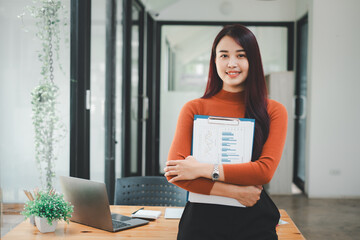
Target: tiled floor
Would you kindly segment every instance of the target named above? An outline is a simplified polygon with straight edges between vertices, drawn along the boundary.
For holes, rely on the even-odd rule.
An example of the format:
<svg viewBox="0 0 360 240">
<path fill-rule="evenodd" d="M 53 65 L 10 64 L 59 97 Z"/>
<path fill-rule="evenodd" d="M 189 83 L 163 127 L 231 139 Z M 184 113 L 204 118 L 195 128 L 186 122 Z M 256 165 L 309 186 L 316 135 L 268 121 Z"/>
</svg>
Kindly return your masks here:
<svg viewBox="0 0 360 240">
<path fill-rule="evenodd" d="M 360 240 L 360 199 L 309 199 L 302 194 L 298 195 L 286 196 L 270 196 L 279 208 L 285 209 L 297 226 L 307 240 L 353 240 L 357 239 Z"/>
<path fill-rule="evenodd" d="M 279 208 L 285 209 L 307 240 L 353 240 L 360 239 L 360 199 L 309 199 L 305 196 L 301 194 L 289 196 L 270 196 Z M 2 216 L 1 237 L 23 220 L 23 216 L 19 215 L 6 214 Z"/>
</svg>

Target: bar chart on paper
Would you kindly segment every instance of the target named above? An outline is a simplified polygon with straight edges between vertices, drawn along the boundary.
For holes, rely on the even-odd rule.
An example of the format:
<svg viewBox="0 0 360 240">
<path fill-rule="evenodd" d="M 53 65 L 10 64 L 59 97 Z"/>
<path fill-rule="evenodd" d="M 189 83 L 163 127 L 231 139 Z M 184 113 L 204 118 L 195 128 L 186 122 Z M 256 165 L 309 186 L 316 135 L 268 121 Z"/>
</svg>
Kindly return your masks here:
<svg viewBox="0 0 360 240">
<path fill-rule="evenodd" d="M 252 148 L 254 125 L 254 121 L 251 119 L 243 119 L 240 121 L 239 119 L 223 120 L 218 120 L 215 122 L 210 122 L 208 118 L 201 117 L 194 119 L 193 140 L 193 155 L 199 162 L 216 163 L 240 163 L 250 161 Z"/>
<path fill-rule="evenodd" d="M 233 161 L 237 161 L 239 159 L 240 155 L 236 148 L 237 144 L 237 140 L 234 135 L 235 135 L 235 133 L 227 131 L 222 131 L 221 144 L 221 162 L 224 163 L 229 163 Z"/>
</svg>

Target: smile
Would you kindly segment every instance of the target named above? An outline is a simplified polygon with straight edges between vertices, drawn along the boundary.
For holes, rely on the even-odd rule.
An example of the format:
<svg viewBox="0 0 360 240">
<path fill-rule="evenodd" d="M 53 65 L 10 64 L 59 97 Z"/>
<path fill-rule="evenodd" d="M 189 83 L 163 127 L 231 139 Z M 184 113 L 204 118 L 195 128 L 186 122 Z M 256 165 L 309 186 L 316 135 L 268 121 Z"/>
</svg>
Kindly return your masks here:
<svg viewBox="0 0 360 240">
<path fill-rule="evenodd" d="M 241 72 L 239 71 L 230 71 L 225 73 L 227 74 L 227 75 L 231 77 L 235 77 L 239 75 Z"/>
</svg>

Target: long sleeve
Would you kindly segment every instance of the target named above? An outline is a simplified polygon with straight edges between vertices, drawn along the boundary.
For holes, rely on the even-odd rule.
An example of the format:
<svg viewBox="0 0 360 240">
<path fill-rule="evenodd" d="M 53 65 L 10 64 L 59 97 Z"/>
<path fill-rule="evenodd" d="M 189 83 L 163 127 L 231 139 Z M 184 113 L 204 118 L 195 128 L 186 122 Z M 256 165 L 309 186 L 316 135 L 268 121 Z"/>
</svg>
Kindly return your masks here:
<svg viewBox="0 0 360 240">
<path fill-rule="evenodd" d="M 173 160 L 184 159 L 191 154 L 191 148 L 193 125 L 194 114 L 196 111 L 196 107 L 197 105 L 195 100 L 184 105 L 179 115 L 176 129 L 175 134 L 168 156 L 168 160 Z M 194 180 L 176 181 L 174 184 L 188 191 L 198 193 L 205 194 L 209 194 L 212 188 L 214 183 L 209 179 L 199 178 Z M 168 180 L 172 178 L 169 176 Z"/>
<path fill-rule="evenodd" d="M 263 147 L 261 155 L 259 159 L 253 162 L 238 164 L 224 164 L 223 166 L 224 170 L 225 182 L 240 185 L 260 185 L 267 184 L 272 178 L 280 161 L 286 137 L 287 127 L 287 112 L 284 106 L 276 102 L 272 102 L 269 107 L 270 125 L 269 136 Z"/>
</svg>

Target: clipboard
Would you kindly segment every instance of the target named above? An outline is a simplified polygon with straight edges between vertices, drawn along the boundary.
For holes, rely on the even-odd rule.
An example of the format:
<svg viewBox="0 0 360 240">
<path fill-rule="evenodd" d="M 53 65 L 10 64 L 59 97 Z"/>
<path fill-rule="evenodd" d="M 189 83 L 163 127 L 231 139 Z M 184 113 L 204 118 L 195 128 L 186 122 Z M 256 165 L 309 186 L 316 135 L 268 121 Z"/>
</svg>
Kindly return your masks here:
<svg viewBox="0 0 360 240">
<path fill-rule="evenodd" d="M 197 161 L 206 163 L 217 164 L 229 164 L 249 162 L 251 160 L 253 144 L 254 134 L 255 120 L 246 118 L 234 118 L 200 115 L 195 115 L 194 118 L 192 144 L 192 154 Z M 207 203 L 241 207 L 245 207 L 235 199 L 219 196 L 198 194 L 190 192 L 188 201 L 192 202 Z"/>
</svg>

